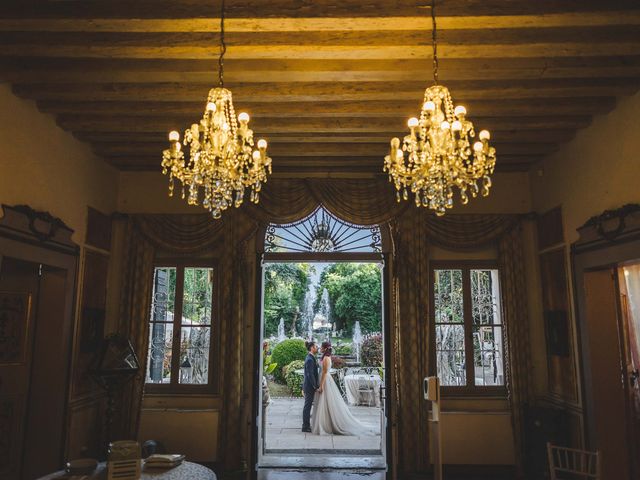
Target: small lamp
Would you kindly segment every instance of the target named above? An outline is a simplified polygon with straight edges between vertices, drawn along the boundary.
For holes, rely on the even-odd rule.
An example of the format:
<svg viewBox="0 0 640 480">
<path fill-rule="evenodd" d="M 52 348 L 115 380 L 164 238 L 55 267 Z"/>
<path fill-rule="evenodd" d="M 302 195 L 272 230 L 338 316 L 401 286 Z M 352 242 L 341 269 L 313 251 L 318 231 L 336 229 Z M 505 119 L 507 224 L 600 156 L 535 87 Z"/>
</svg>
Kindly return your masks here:
<svg viewBox="0 0 640 480">
<path fill-rule="evenodd" d="M 113 418 L 115 411 L 115 396 L 116 390 L 120 389 L 123 385 L 137 374 L 140 368 L 139 363 L 131 342 L 121 334 L 116 333 L 108 336 L 103 339 L 102 345 L 93 367 L 89 371 L 106 391 L 107 395 L 106 424 L 106 428 L 107 446 L 111 441 L 111 429 Z"/>
<path fill-rule="evenodd" d="M 187 356 L 180 366 L 180 384 L 188 384 L 192 383 L 192 376 L 193 368 L 189 360 L 189 357 Z"/>
</svg>

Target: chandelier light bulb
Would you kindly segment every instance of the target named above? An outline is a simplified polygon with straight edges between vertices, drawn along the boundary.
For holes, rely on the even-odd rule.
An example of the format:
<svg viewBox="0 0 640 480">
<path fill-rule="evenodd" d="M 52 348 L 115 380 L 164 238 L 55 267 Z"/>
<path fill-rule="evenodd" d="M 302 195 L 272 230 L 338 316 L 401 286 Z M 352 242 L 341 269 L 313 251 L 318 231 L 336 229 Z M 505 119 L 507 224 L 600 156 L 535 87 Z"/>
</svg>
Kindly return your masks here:
<svg viewBox="0 0 640 480">
<path fill-rule="evenodd" d="M 473 148 L 475 152 L 481 152 L 483 149 L 483 145 L 482 143 L 478 141 L 473 144 Z"/>
<path fill-rule="evenodd" d="M 443 121 L 440 126 L 442 130 L 449 130 L 451 126 L 449 122 L 447 121 Z"/>
<path fill-rule="evenodd" d="M 408 120 L 407 124 L 409 128 L 414 128 L 418 126 L 419 122 L 418 118 L 414 117 L 412 117 Z"/>
<path fill-rule="evenodd" d="M 451 127 L 452 131 L 456 131 L 457 132 L 462 130 L 462 124 L 460 121 L 456 120 L 451 125 Z"/>
<path fill-rule="evenodd" d="M 455 116 L 459 117 L 462 116 L 466 115 L 466 109 L 464 106 L 460 105 L 455 107 L 454 112 Z"/>
<path fill-rule="evenodd" d="M 180 137 L 179 133 L 178 132 L 174 130 L 169 133 L 169 141 L 172 142 L 178 142 Z"/>
<path fill-rule="evenodd" d="M 490 139 L 490 135 L 489 131 L 485 130 L 481 130 L 479 134 L 479 139 L 484 141 L 484 140 L 488 141 Z"/>
<path fill-rule="evenodd" d="M 208 102 L 206 106 L 206 110 L 210 112 L 215 112 L 217 108 L 214 102 Z"/>
<path fill-rule="evenodd" d="M 242 123 L 248 123 L 250 119 L 249 113 L 243 112 L 238 115 L 238 120 Z"/>
<path fill-rule="evenodd" d="M 259 150 L 254 150 L 252 154 L 252 157 L 255 162 L 259 161 L 261 157 L 261 154 Z"/>
<path fill-rule="evenodd" d="M 257 147 L 261 150 L 263 150 L 267 148 L 267 141 L 263 139 L 259 139 L 257 143 Z"/>
<path fill-rule="evenodd" d="M 423 110 L 424 110 L 429 113 L 433 113 L 435 110 L 435 103 L 432 101 L 425 101 L 423 105 Z"/>
</svg>

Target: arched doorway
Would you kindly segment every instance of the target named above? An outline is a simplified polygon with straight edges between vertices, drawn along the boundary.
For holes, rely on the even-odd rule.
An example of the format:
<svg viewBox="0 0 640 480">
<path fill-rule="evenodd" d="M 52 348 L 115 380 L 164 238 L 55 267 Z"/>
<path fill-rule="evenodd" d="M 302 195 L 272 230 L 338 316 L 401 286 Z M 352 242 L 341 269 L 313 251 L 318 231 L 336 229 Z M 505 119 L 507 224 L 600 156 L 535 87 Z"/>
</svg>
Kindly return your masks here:
<svg viewBox="0 0 640 480">
<path fill-rule="evenodd" d="M 391 376 L 386 374 L 386 366 L 390 365 L 389 330 L 388 256 L 390 249 L 388 226 L 352 224 L 338 218 L 320 205 L 313 213 L 298 221 L 286 224 L 269 224 L 258 238 L 258 251 L 261 267 L 259 278 L 259 326 L 255 342 L 259 362 L 254 382 L 256 423 L 254 443 L 257 468 L 287 467 L 306 468 L 366 468 L 386 470 L 389 450 L 388 407 L 385 402 Z M 375 423 L 376 435 L 361 437 L 315 435 L 301 432 L 301 411 L 303 402 L 293 391 L 275 392 L 268 372 L 276 345 L 292 337 L 312 338 L 318 342 L 329 338 L 338 352 L 342 363 L 332 373 L 350 410 L 362 422 L 371 425 Z M 379 323 L 370 320 L 375 314 L 368 315 L 354 305 L 353 298 L 343 295 L 338 314 L 328 311 L 335 306 L 336 284 L 330 294 L 320 283 L 328 277 L 335 278 L 341 276 L 360 275 L 362 284 L 370 279 L 369 299 L 379 296 Z M 304 299 L 299 291 L 293 302 L 298 308 L 276 311 L 270 298 L 279 275 L 306 275 Z M 295 387 L 296 370 L 294 365 L 286 371 L 278 373 L 279 380 Z M 368 347 L 379 342 L 381 349 L 380 362 L 363 350 L 364 341 Z M 351 281 L 355 288 L 363 286 Z"/>
</svg>

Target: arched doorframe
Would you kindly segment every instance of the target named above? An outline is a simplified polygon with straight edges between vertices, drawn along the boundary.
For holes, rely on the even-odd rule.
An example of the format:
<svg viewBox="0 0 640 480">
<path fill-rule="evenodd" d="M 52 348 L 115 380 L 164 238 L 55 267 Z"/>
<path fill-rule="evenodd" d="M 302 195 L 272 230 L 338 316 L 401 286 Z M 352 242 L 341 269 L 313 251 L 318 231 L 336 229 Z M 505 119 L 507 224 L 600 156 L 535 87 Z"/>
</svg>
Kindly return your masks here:
<svg viewBox="0 0 640 480">
<path fill-rule="evenodd" d="M 373 227 L 378 227 L 380 236 L 380 252 L 266 252 L 265 241 L 270 224 L 261 223 L 255 237 L 256 266 L 258 266 L 254 293 L 255 308 L 254 351 L 253 382 L 253 394 L 251 440 L 251 455 L 250 462 L 251 478 L 256 478 L 261 446 L 260 424 L 258 420 L 261 416 L 262 351 L 263 277 L 264 263 L 272 262 L 381 262 L 383 266 L 382 274 L 384 361 L 386 372 L 384 382 L 386 400 L 384 404 L 386 421 L 385 436 L 387 479 L 395 478 L 395 461 L 397 456 L 394 451 L 397 428 L 393 421 L 393 401 L 397 376 L 394 366 L 393 333 L 395 328 L 391 302 L 393 247 L 391 223 L 387 222 Z M 302 222 L 324 206 L 320 204 L 312 214 L 286 225 Z M 351 224 L 333 213 L 329 213 L 340 221 Z M 361 465 L 352 465 L 356 468 L 361 468 Z M 360 229 L 367 226 L 359 224 Z M 343 469 L 350 465 L 342 465 Z"/>
</svg>

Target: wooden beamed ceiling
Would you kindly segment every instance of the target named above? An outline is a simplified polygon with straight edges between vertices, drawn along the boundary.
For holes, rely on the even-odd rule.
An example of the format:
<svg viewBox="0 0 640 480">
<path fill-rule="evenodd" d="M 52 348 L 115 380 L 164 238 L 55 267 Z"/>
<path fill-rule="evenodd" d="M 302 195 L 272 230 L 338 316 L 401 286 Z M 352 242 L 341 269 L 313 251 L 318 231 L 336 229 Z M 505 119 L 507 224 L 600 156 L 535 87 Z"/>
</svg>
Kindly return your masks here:
<svg viewBox="0 0 640 480">
<path fill-rule="evenodd" d="M 425 87 L 432 84 L 430 1 L 227 0 L 225 84 L 233 93 L 236 110 L 250 112 L 255 133 L 268 139 L 276 177 L 356 177 L 380 175 L 390 137 L 405 135 L 407 117 L 418 115 Z M 167 146 L 167 131 L 183 130 L 201 117 L 209 87 L 216 86 L 219 33 L 219 0 L 9 0 L 0 15 L 0 80 L 12 83 L 15 94 L 36 101 L 41 111 L 55 116 L 59 126 L 92 145 L 93 151 L 121 170 L 158 170 L 162 151 Z M 635 93 L 640 86 L 640 2 L 634 0 L 595 2 L 587 0 L 438 0 L 440 79 L 450 89 L 456 103 L 465 105 L 477 129 L 490 129 L 498 154 L 498 171 L 525 170 L 570 139 L 596 115 L 611 111 L 621 97 Z"/>
</svg>

